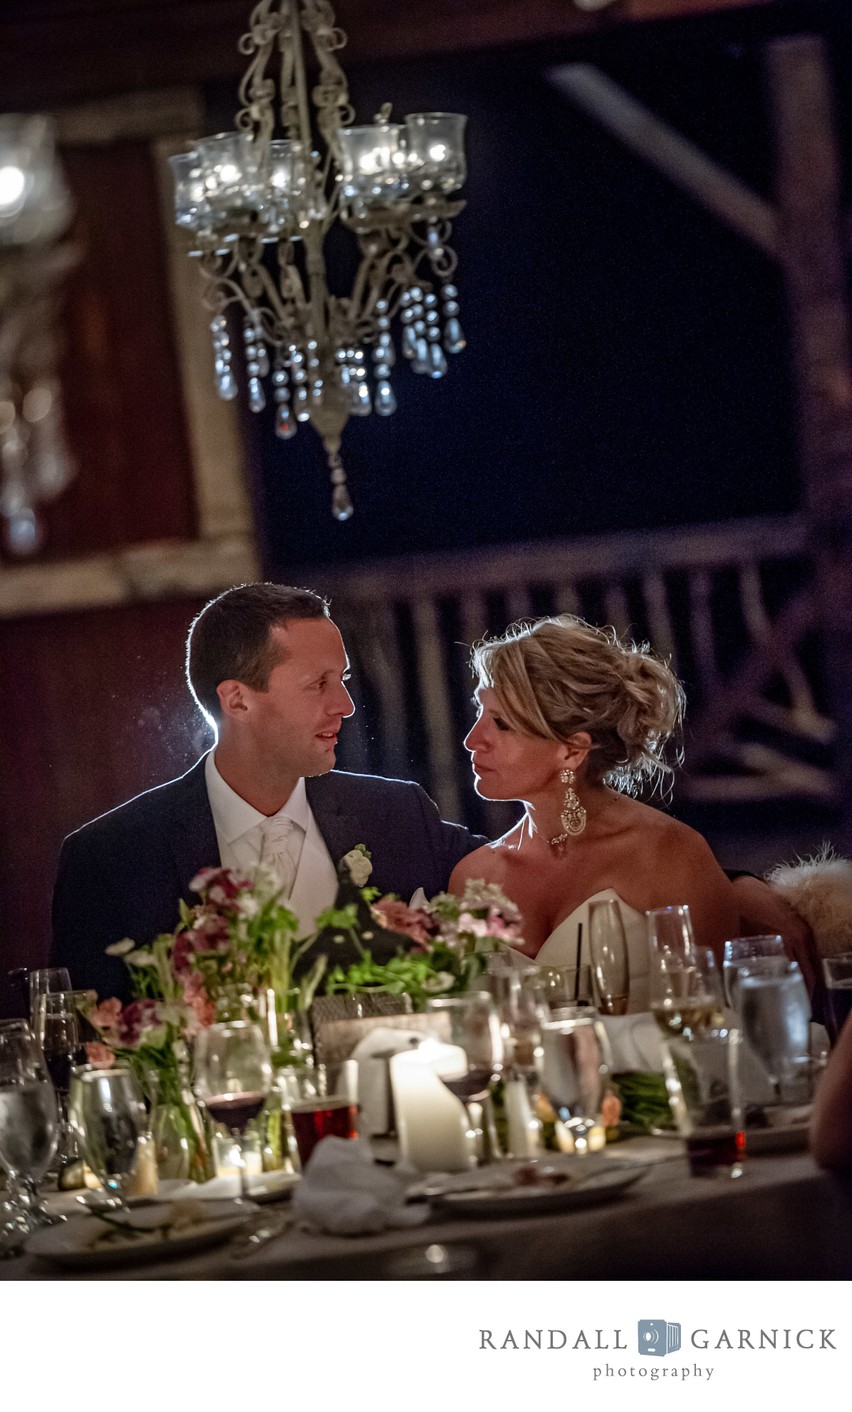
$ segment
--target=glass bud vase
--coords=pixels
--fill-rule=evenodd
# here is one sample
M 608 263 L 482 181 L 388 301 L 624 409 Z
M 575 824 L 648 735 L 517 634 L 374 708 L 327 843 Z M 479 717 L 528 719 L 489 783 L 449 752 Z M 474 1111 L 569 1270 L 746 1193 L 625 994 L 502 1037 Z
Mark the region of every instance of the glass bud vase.
M 155 1145 L 158 1177 L 162 1180 L 175 1179 L 205 1182 L 214 1175 L 211 1155 L 204 1118 L 184 1076 L 179 1069 L 164 1068 L 149 1076 L 151 1098 L 150 1131 Z

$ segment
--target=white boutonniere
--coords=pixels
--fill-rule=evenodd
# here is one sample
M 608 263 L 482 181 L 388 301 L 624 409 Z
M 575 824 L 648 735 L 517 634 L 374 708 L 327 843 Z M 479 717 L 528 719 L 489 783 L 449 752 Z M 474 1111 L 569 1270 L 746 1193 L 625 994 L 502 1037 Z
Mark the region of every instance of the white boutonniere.
M 341 859 L 340 870 L 345 872 L 356 887 L 363 887 L 367 882 L 373 871 L 370 852 L 364 844 L 358 844 Z

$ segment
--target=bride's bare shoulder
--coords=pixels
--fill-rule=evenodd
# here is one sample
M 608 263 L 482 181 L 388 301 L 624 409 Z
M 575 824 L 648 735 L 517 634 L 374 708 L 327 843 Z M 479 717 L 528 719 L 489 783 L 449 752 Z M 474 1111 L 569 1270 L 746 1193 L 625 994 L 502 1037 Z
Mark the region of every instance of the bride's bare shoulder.
M 482 846 L 465 856 L 456 866 L 449 881 L 448 890 L 453 893 L 462 893 L 465 885 L 469 880 L 482 880 L 488 882 L 497 882 L 503 879 L 505 871 L 505 852 L 511 838 L 511 833 L 502 838 Z

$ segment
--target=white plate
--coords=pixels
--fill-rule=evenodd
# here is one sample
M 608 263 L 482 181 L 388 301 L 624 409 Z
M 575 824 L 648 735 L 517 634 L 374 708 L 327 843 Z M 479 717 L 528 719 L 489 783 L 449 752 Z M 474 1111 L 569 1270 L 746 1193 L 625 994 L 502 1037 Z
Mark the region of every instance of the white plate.
M 240 1191 L 239 1176 L 228 1175 L 214 1178 L 205 1183 L 197 1184 L 180 1180 L 167 1180 L 159 1182 L 159 1195 L 161 1199 L 172 1200 L 190 1198 L 207 1201 L 238 1197 Z M 298 1173 L 277 1171 L 248 1177 L 249 1198 L 253 1203 L 264 1204 L 289 1197 L 302 1178 Z
M 205 1203 L 205 1221 L 164 1237 L 156 1228 L 170 1214 L 172 1202 L 159 1202 L 133 1208 L 132 1215 L 133 1228 L 141 1234 L 125 1236 L 117 1232 L 113 1242 L 91 1248 L 90 1241 L 96 1216 L 84 1213 L 73 1215 L 63 1223 L 36 1231 L 26 1241 L 26 1251 L 71 1268 L 106 1268 L 113 1265 L 142 1262 L 192 1252 L 223 1241 L 236 1231 L 255 1210 L 254 1205 L 227 1200 Z M 104 1229 L 104 1223 L 97 1221 L 97 1227 Z
M 602 1159 L 549 1155 L 536 1165 L 565 1179 L 533 1185 L 515 1184 L 513 1173 L 526 1163 L 510 1162 L 426 1184 L 417 1190 L 442 1210 L 462 1215 L 480 1216 L 528 1214 L 588 1207 L 611 1199 L 640 1179 L 648 1169 L 648 1164 L 620 1160 L 616 1163 Z

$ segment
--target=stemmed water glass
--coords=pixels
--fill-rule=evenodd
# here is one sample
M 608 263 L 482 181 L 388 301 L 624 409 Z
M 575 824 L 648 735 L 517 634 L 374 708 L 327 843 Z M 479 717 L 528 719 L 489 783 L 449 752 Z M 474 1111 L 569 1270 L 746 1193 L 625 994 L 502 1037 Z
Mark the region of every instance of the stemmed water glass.
M 194 1085 L 196 1094 L 215 1122 L 224 1124 L 234 1138 L 239 1155 L 240 1194 L 242 1199 L 248 1199 L 247 1172 L 240 1142 L 250 1121 L 258 1116 L 266 1101 L 272 1085 L 272 1069 L 269 1048 L 260 1026 L 248 1021 L 237 1020 L 213 1024 L 199 1033 L 194 1046 Z
M 725 996 L 728 1004 L 732 1009 L 738 1009 L 737 996 L 738 971 L 743 965 L 751 968 L 754 962 L 759 961 L 755 969 L 772 975 L 782 972 L 787 959 L 783 939 L 779 934 L 731 939 L 725 942 L 723 962 L 723 976 Z
M 593 979 L 600 1013 L 612 1016 L 627 1014 L 630 978 L 626 936 L 619 904 L 616 898 L 592 900 L 589 905 L 589 947 Z
M 609 1055 L 605 1043 L 602 1022 L 592 1015 L 566 1010 L 563 1014 L 544 1023 L 538 1069 L 542 1091 L 556 1114 L 573 1139 L 575 1153 L 586 1156 L 590 1150 L 589 1135 L 593 1127 L 599 1124 L 609 1068 Z
M 39 997 L 45 994 L 71 990 L 71 983 L 69 971 L 63 967 L 35 969 L 31 970 L 28 978 L 30 1006 L 30 1023 L 35 1031 L 37 1020 Z
M 489 1143 L 487 1130 L 471 1110 L 472 1105 L 484 1106 L 502 1073 L 505 1049 L 499 1015 L 492 996 L 488 991 L 426 1000 L 426 1011 L 443 1017 L 443 1038 L 454 1047 L 455 1055 L 438 1072 L 443 1083 L 464 1105 L 468 1118 L 469 1130 L 475 1137 L 478 1164 L 487 1160 Z
M 536 1051 L 540 1044 L 541 1023 L 550 1016 L 540 989 L 540 968 L 532 964 L 525 966 L 506 962 L 497 956 L 489 958 L 487 975 L 483 979 L 483 984 L 487 986 L 497 1008 L 504 1046 L 503 1077 L 507 1079 L 520 1078 L 528 1082 L 537 1080 Z
M 117 1065 L 107 1069 L 80 1067 L 72 1072 L 69 1114 L 71 1123 L 81 1140 L 86 1161 L 112 1199 L 112 1204 L 121 1210 L 126 1209 L 126 1193 L 131 1180 L 140 1138 L 147 1128 L 147 1116 L 142 1097 L 130 1067 Z
M 61 1161 L 72 1156 L 72 1136 L 68 1128 L 67 1105 L 73 1066 L 84 1058 L 80 1041 L 79 1018 L 74 993 L 70 991 L 43 992 L 37 996 L 35 1020 L 35 1033 L 44 1055 L 47 1068 L 59 1099 L 60 1127 L 58 1150 Z
M 783 1100 L 786 1086 L 792 1081 L 806 1077 L 809 1066 L 810 1001 L 800 968 L 796 962 L 788 961 L 780 974 L 771 974 L 744 966 L 739 969 L 738 1000 L 743 1032 L 751 1048 L 762 1062 L 779 1101 Z
M 24 1234 L 38 1226 L 53 1224 L 60 1219 L 47 1213 L 39 1201 L 36 1185 L 48 1169 L 56 1147 L 57 1135 L 57 1099 L 46 1070 L 42 1053 L 33 1035 L 28 1029 L 9 1025 L 0 1029 L 0 1162 L 9 1177 L 15 1199 L 13 1224 Z

